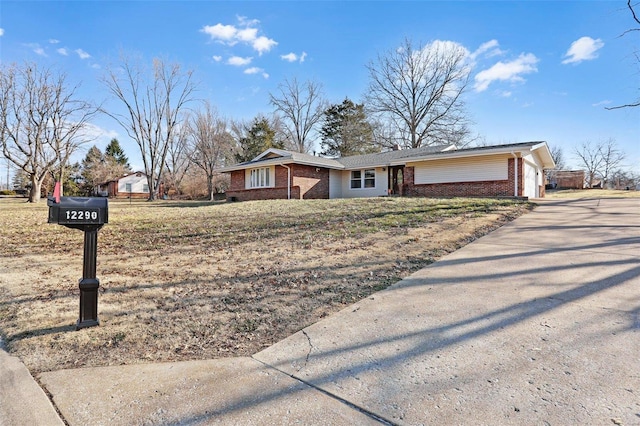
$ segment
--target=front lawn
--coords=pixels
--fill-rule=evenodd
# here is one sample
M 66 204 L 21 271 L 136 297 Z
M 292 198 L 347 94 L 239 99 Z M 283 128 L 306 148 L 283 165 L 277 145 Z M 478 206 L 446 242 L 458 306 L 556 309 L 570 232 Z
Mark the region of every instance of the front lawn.
M 101 326 L 75 331 L 79 300 L 78 280 L 82 275 L 83 232 L 47 224 L 47 202 L 32 206 L 19 199 L 0 199 L 0 333 L 8 350 L 21 358 L 32 372 L 81 367 L 250 355 L 344 307 L 382 289 L 531 209 L 531 204 L 509 200 L 477 199 L 376 198 L 347 200 L 267 201 L 236 203 L 109 201 L 109 222 L 98 234 L 99 317 Z

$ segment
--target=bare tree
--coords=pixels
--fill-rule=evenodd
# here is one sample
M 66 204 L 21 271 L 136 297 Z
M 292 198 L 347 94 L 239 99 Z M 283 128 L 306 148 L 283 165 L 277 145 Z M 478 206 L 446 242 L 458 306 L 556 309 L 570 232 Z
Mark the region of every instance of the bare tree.
M 207 102 L 203 111 L 197 111 L 189 124 L 190 132 L 190 150 L 189 148 L 191 162 L 203 171 L 206 175 L 209 200 L 214 201 L 215 190 L 214 179 L 216 174 L 215 169 L 222 165 L 225 159 L 230 157 L 234 143 L 234 139 L 229 129 L 229 123 L 224 118 L 219 117 L 215 109 Z
M 635 9 L 634 9 L 637 5 L 632 4 L 632 0 L 627 0 L 627 6 L 635 23 L 638 25 L 638 28 L 632 28 L 625 31 L 622 35 L 632 32 L 640 31 L 640 15 L 636 13 Z M 636 107 L 640 107 L 640 98 L 636 101 L 628 104 L 620 105 L 612 107 L 608 107 L 605 109 L 611 110 L 623 108 Z M 640 53 L 636 51 L 635 53 L 636 63 L 640 69 Z
M 414 148 L 446 142 L 459 142 L 469 132 L 467 119 L 461 97 L 468 83 L 470 70 L 466 63 L 467 51 L 462 46 L 448 42 L 436 42 L 415 48 L 408 38 L 401 47 L 378 55 L 377 61 L 367 64 L 370 80 L 367 93 L 365 97 L 367 105 L 371 112 L 380 116 L 382 120 L 391 123 L 387 128 L 394 126 L 405 147 Z
M 585 142 L 581 144 L 574 149 L 574 153 L 582 166 L 586 169 L 587 176 L 586 177 L 588 187 L 592 188 L 596 179 L 601 177 L 603 189 L 606 185 L 610 176 L 625 158 L 625 154 L 619 150 L 614 139 L 610 139 L 597 143 Z
M 592 188 L 598 175 L 598 171 L 602 164 L 602 158 L 599 151 L 599 146 L 589 141 L 582 143 L 574 148 L 574 153 L 581 166 L 585 168 L 586 174 L 586 183 L 588 188 Z
M 191 163 L 189 156 L 189 146 L 188 141 L 190 130 L 188 123 L 189 119 L 187 115 L 182 121 L 179 131 L 176 132 L 169 146 L 166 168 L 167 172 L 166 180 L 169 184 L 169 187 L 173 187 L 179 194 L 182 194 L 182 182 L 189 171 Z
M 561 170 L 565 168 L 566 167 L 564 158 L 564 154 L 562 149 L 560 145 L 556 145 L 551 147 L 550 153 L 553 160 L 555 164 L 555 169 L 557 170 Z
M 30 186 L 29 202 L 40 201 L 42 184 L 47 174 L 58 170 L 56 178 L 61 182 L 65 181 L 62 176 L 70 157 L 79 147 L 89 139 L 84 131 L 92 116 L 96 114 L 97 108 L 75 97 L 77 86 L 69 88 L 66 84 L 66 76 L 47 69 L 38 69 L 37 65 L 27 63 L 22 66 L 14 64 L 1 67 L 0 72 L 0 143 L 4 156 L 30 177 Z
M 565 165 L 564 154 L 562 149 L 559 145 L 555 145 L 550 147 L 550 153 L 555 165 L 554 169 L 549 169 L 545 170 L 547 181 L 548 183 L 552 184 L 554 189 L 557 183 L 556 180 L 557 171 L 565 169 Z
M 606 141 L 602 142 L 599 147 L 599 151 L 602 158 L 602 164 L 599 172 L 603 179 L 602 186 L 604 188 L 608 186 L 610 178 L 613 172 L 622 162 L 625 158 L 625 154 L 619 150 L 614 139 L 611 138 Z
M 106 112 L 124 128 L 129 136 L 136 141 L 140 150 L 150 191 L 149 200 L 155 199 L 162 181 L 162 174 L 165 169 L 167 157 L 171 143 L 180 127 L 179 118 L 192 98 L 195 88 L 192 78 L 192 71 L 182 71 L 180 64 L 167 64 L 163 59 L 154 58 L 151 72 L 147 74 L 140 65 L 135 65 L 129 58 L 123 58 L 120 67 L 109 70 L 103 81 L 111 93 L 124 105 L 126 112 L 122 114 Z
M 303 153 L 311 152 L 313 142 L 310 135 L 318 123 L 322 120 L 326 102 L 323 98 L 321 84 L 311 81 L 299 84 L 295 77 L 292 81 L 286 80 L 278 86 L 279 95 L 270 94 L 270 102 L 275 108 L 282 115 L 288 143 L 291 148 Z

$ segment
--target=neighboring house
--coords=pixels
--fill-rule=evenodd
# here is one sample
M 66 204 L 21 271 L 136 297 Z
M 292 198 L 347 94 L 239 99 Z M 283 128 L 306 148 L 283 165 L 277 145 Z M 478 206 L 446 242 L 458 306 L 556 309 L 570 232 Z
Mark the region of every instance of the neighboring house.
M 98 185 L 97 190 L 97 195 L 113 198 L 149 198 L 149 188 L 146 174 L 141 172 L 135 172 L 123 176 L 117 179 Z
M 544 196 L 544 170 L 555 166 L 546 142 L 528 142 L 514 144 L 458 149 L 451 145 L 392 151 L 382 153 L 352 156 L 332 159 L 276 149 L 269 149 L 251 161 L 218 169 L 219 172 L 230 173 L 231 177 L 230 187 L 227 191 L 227 199 L 240 201 L 264 199 L 316 199 L 365 197 L 395 195 L 418 196 L 459 196 L 524 197 L 535 198 Z
M 555 170 L 550 173 L 550 177 L 549 181 L 551 188 L 558 189 L 583 189 L 585 185 L 585 172 L 582 170 L 575 170 L 571 171 L 565 170 Z

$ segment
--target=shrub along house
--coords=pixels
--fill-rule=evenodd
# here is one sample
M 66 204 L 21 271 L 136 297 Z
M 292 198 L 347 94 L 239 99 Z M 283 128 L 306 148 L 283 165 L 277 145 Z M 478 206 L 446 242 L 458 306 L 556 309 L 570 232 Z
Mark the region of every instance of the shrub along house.
M 218 169 L 219 172 L 230 173 L 231 180 L 227 195 L 227 199 L 240 201 L 266 199 L 316 199 L 366 197 L 393 195 L 418 196 L 446 196 L 519 197 L 539 198 L 544 196 L 544 170 L 555 166 L 546 142 L 527 142 L 511 144 L 458 149 L 453 144 L 337 158 L 326 158 L 277 149 L 269 149 L 250 161 Z

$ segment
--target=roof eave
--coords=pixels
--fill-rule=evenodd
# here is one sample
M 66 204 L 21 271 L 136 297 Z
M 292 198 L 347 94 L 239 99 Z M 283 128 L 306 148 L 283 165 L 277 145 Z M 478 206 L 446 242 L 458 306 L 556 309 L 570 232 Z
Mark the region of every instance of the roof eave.
M 335 169 L 339 170 L 344 169 L 344 166 L 338 164 L 334 165 L 328 165 L 323 163 L 301 160 L 295 160 L 289 157 L 282 157 L 280 158 L 270 159 L 247 163 L 243 163 L 231 166 L 219 168 L 215 171 L 222 173 L 225 173 L 259 167 L 275 165 L 298 164 L 329 169 Z
M 556 165 L 549 148 L 546 142 L 542 142 L 535 145 L 530 148 L 531 152 L 536 152 L 540 158 L 544 169 L 553 169 Z
M 490 149 L 483 148 L 476 151 L 472 150 L 445 151 L 433 153 L 417 157 L 409 158 L 404 158 L 396 160 L 390 162 L 390 166 L 394 166 L 423 161 L 427 161 L 443 159 L 484 156 L 489 155 L 504 154 L 508 154 L 516 152 L 522 153 L 531 149 L 528 147 L 522 147 L 525 149 L 515 149 L 516 147 L 505 146 L 505 147 Z

